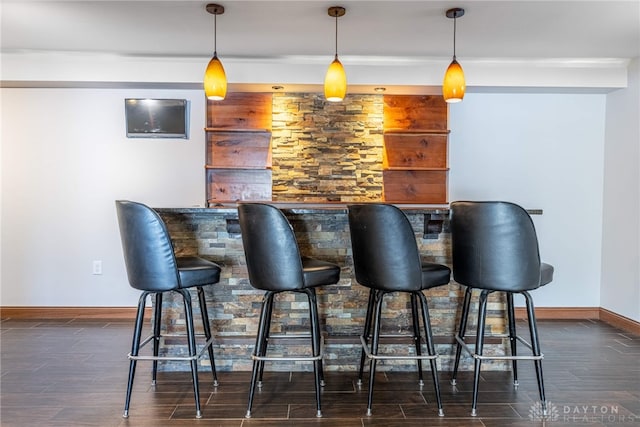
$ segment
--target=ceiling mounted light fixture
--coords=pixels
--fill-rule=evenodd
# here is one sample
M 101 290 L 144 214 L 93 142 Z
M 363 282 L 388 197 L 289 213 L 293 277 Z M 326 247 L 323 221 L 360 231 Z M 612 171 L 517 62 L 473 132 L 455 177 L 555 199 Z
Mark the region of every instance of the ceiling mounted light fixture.
M 335 6 L 329 8 L 328 11 L 329 16 L 335 17 L 335 57 L 333 61 L 329 66 L 325 77 L 324 88 L 325 97 L 328 101 L 335 102 L 342 101 L 346 95 L 347 86 L 346 75 L 344 68 L 338 58 L 338 17 L 344 16 L 346 12 L 344 7 Z
M 466 85 L 463 69 L 457 61 L 456 56 L 456 20 L 464 15 L 465 11 L 461 8 L 453 8 L 446 11 L 446 17 L 454 19 L 453 55 L 453 59 L 446 71 L 443 82 L 443 96 L 445 101 L 449 103 L 454 103 L 462 101 L 465 93 Z
M 224 13 L 224 7 L 217 4 L 207 4 L 206 7 L 207 12 L 214 15 L 214 53 L 206 69 L 204 79 L 204 88 L 207 99 L 217 101 L 224 100 L 227 90 L 227 80 L 223 65 L 217 56 L 217 15 L 220 15 Z

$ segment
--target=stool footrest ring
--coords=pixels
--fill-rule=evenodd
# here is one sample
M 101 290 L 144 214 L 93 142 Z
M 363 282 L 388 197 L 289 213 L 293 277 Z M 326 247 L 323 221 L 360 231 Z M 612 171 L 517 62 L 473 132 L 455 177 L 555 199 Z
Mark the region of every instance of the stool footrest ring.
M 127 356 L 129 360 L 152 361 L 186 361 L 197 360 L 201 358 L 204 354 L 207 349 L 213 342 L 214 337 L 212 337 L 206 341 L 200 351 L 196 354 L 192 356 L 175 356 L 171 355 L 165 356 L 157 356 L 137 355 L 135 356 L 130 353 L 129 352 Z M 141 349 L 155 338 L 152 335 L 145 338 L 141 343 L 139 348 Z M 172 335 L 163 335 L 166 336 L 185 336 L 187 335 L 174 334 Z M 202 337 L 205 335 L 200 335 L 198 336 Z M 162 336 L 158 338 L 162 338 Z
M 311 355 L 307 356 L 299 355 L 301 356 L 257 356 L 254 351 L 251 355 L 252 360 L 263 361 L 314 361 L 323 359 L 324 347 L 324 338 L 322 335 L 320 338 L 320 349 L 319 354 L 315 356 Z M 294 339 L 308 338 L 312 337 L 308 334 L 303 334 L 289 335 L 283 334 L 285 335 L 270 335 L 268 338 L 269 342 L 273 339 Z
M 538 356 L 534 355 L 510 356 L 506 355 L 502 356 L 491 355 L 491 356 L 480 355 L 474 352 L 459 334 L 456 334 L 455 337 L 456 340 L 466 352 L 470 354 L 474 359 L 483 360 L 541 360 L 545 357 L 542 353 Z M 514 337 L 526 346 L 531 349 L 531 345 L 529 343 L 519 336 Z M 495 335 L 492 337 L 496 337 Z
M 432 355 L 424 355 L 402 356 L 380 355 L 373 355 L 366 341 L 363 336 L 360 336 L 360 340 L 364 351 L 368 359 L 385 360 L 432 360 L 438 358 L 438 354 Z

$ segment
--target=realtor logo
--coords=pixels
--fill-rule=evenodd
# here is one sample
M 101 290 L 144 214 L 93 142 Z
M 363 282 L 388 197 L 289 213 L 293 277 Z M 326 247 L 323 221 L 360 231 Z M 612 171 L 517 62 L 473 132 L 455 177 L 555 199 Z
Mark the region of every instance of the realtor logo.
M 560 414 L 558 409 L 556 405 L 549 401 L 546 402 L 547 413 L 544 414 L 542 405 L 540 401 L 538 401 L 531 406 L 529 410 L 529 419 L 533 421 L 558 421 Z

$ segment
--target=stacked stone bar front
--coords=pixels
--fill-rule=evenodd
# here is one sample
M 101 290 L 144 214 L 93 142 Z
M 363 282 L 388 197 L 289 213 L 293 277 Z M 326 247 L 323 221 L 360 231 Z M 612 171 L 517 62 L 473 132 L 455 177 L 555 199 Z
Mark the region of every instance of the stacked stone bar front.
M 235 205 L 219 208 L 157 209 L 167 224 L 178 255 L 198 255 L 222 265 L 221 282 L 206 289 L 209 315 L 213 325 L 214 342 L 217 368 L 223 371 L 242 371 L 251 369 L 251 354 L 254 345 L 263 293 L 251 287 L 248 278 Z M 334 262 L 342 266 L 340 283 L 317 290 L 322 329 L 325 339 L 325 370 L 353 371 L 357 369 L 360 356 L 359 336 L 363 328 L 369 290 L 356 282 L 354 277 L 346 206 L 327 204 L 323 205 L 280 205 L 294 228 L 302 254 Z M 463 289 L 453 281 L 448 285 L 426 291 L 437 352 L 440 356 L 438 363 L 441 370 L 449 370 L 455 350 L 453 336 L 459 318 Z M 411 221 L 421 253 L 425 260 L 450 265 L 451 255 L 447 208 L 407 207 L 403 209 Z M 308 310 L 306 296 L 288 293 L 277 297 L 272 325 L 272 334 L 308 332 Z M 410 332 L 409 298 L 405 295 L 398 294 L 386 300 L 383 333 L 396 335 Z M 487 318 L 487 327 L 494 333 L 505 333 L 504 301 L 491 296 Z M 170 332 L 176 332 L 184 323 L 181 297 L 165 301 L 169 321 L 163 326 Z M 270 354 L 304 353 L 310 350 L 307 340 L 289 340 L 270 346 Z M 413 354 L 411 340 L 392 338 L 388 342 L 406 344 L 383 346 L 380 350 L 403 354 Z M 280 362 L 270 364 L 269 369 L 283 371 L 311 370 L 313 364 L 301 362 Z M 383 361 L 379 369 L 415 370 L 415 361 Z M 485 346 L 485 354 L 504 354 L 506 347 L 502 339 L 490 339 Z M 506 369 L 503 361 L 485 361 L 486 369 Z M 166 339 L 174 351 L 186 349 L 186 342 Z M 471 312 L 468 334 L 475 335 L 475 312 Z M 471 359 L 466 355 L 460 369 L 471 369 Z M 184 369 L 184 364 L 165 365 L 165 370 Z M 197 311 L 195 327 L 201 327 Z

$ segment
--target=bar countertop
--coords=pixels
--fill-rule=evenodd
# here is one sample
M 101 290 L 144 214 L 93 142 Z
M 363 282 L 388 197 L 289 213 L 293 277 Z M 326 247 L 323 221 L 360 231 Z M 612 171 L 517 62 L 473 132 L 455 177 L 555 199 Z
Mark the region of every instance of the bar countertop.
M 262 201 L 257 201 L 257 203 L 267 203 L 276 206 L 280 209 L 294 213 L 318 213 L 326 211 L 346 211 L 348 205 L 353 203 L 298 203 L 284 202 Z M 194 213 L 236 211 L 239 203 L 220 203 L 208 208 L 196 206 L 190 207 L 171 207 L 153 208 L 159 212 Z M 405 211 L 412 211 L 440 213 L 448 213 L 449 209 L 449 204 L 395 204 Z
M 258 201 L 258 203 L 267 203 L 276 206 L 282 210 L 296 214 L 308 214 L 332 212 L 340 211 L 346 213 L 348 204 L 363 203 L 367 202 L 357 202 L 349 203 L 339 202 L 333 203 L 329 202 L 325 203 L 298 203 L 266 201 Z M 191 214 L 212 213 L 231 214 L 237 212 L 238 203 L 220 203 L 210 207 L 195 206 L 189 207 L 158 207 L 154 209 L 160 213 L 172 213 Z M 449 211 L 449 204 L 394 204 L 407 213 L 427 213 L 448 215 Z M 541 215 L 544 211 L 541 209 L 526 209 L 530 215 Z

